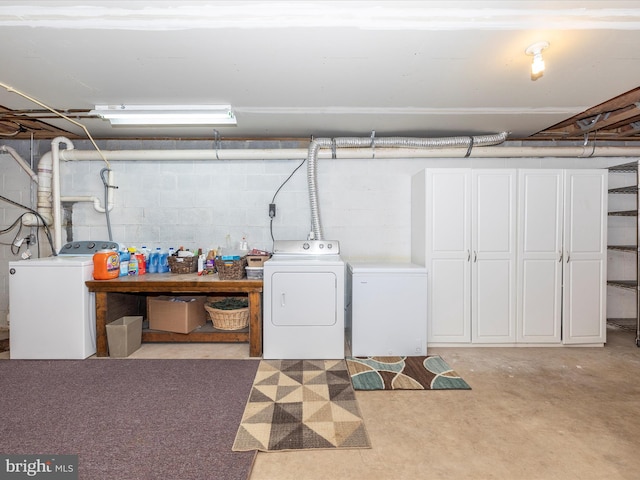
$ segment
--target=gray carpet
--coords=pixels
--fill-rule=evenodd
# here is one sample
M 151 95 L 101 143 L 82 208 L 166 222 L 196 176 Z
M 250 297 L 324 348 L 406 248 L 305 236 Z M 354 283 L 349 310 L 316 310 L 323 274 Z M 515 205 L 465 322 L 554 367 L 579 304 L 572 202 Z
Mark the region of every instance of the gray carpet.
M 79 478 L 93 480 L 179 479 L 184 480 L 247 480 L 257 452 L 232 452 L 232 447 L 259 362 L 252 360 L 173 360 L 89 359 L 84 361 L 68 360 L 0 360 L 0 451 L 4 454 L 79 454 Z

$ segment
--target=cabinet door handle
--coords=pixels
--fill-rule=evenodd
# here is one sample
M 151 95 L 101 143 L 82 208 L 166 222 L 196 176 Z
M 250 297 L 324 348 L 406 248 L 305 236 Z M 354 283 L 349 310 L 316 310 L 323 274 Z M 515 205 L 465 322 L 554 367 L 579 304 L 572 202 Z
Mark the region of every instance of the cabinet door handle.
M 566 263 L 569 263 L 570 259 L 570 255 L 568 252 L 567 256 Z
M 281 295 L 281 307 L 285 307 L 285 294 L 284 291 Z
M 559 251 L 559 263 L 562 263 L 563 257 L 563 252 L 561 251 Z
M 468 256 L 467 261 L 469 261 L 471 257 L 471 253 L 469 249 L 467 250 Z
M 474 263 L 477 263 L 477 253 L 478 252 L 474 251 Z

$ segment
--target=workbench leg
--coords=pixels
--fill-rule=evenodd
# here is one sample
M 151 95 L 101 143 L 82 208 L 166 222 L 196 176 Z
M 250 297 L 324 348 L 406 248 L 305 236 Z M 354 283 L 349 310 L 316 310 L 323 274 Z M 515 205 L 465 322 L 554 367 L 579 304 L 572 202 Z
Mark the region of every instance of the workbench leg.
M 108 356 L 108 348 L 106 328 L 107 310 L 107 292 L 95 292 L 96 310 L 96 350 L 97 348 L 96 357 L 104 357 Z
M 250 345 L 250 350 L 249 355 L 252 357 L 258 357 L 262 356 L 262 328 L 263 324 L 262 311 L 262 296 L 261 292 L 248 292 L 250 323 L 249 327 Z

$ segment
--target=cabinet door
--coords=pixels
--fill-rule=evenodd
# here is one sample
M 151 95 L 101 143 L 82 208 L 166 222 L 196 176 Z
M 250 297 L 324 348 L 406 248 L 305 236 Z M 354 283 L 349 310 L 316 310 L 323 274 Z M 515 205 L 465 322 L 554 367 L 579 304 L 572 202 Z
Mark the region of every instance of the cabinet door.
M 606 339 L 606 266 L 607 172 L 603 170 L 566 170 L 565 175 L 564 236 L 563 310 L 562 340 L 564 344 L 577 344 L 604 343 Z
M 563 219 L 563 196 L 564 178 L 562 170 L 520 170 L 518 174 L 518 256 L 517 341 L 525 343 L 561 343 L 562 297 L 562 241 Z
M 472 343 L 515 343 L 516 302 L 516 171 L 511 169 L 491 169 L 489 170 L 474 170 L 472 176 L 472 293 Z
M 427 169 L 425 183 L 426 226 L 425 233 L 425 263 L 429 270 L 428 321 L 427 339 L 429 343 L 448 342 L 471 342 L 470 327 L 471 322 L 470 311 L 470 183 L 471 171 L 467 169 Z

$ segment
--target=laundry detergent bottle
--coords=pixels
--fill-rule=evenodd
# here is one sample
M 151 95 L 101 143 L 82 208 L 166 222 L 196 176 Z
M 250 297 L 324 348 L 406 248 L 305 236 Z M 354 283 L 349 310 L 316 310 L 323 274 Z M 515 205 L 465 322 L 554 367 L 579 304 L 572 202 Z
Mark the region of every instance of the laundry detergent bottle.
M 107 249 L 105 250 L 100 250 L 93 255 L 93 266 L 94 264 L 93 277 L 96 280 L 106 280 L 116 278 L 119 276 L 120 270 L 120 258 L 117 252 Z
M 149 261 L 148 266 L 147 273 L 159 273 L 159 263 L 161 252 L 161 248 L 157 247 L 154 251 L 149 254 Z
M 129 267 L 130 255 L 127 249 L 125 248 L 119 252 L 120 260 L 120 271 L 119 276 L 126 276 L 128 275 Z
M 164 250 L 163 249 L 159 255 L 158 269 L 158 273 L 166 273 L 170 271 L 170 269 L 168 261 L 168 252 Z

